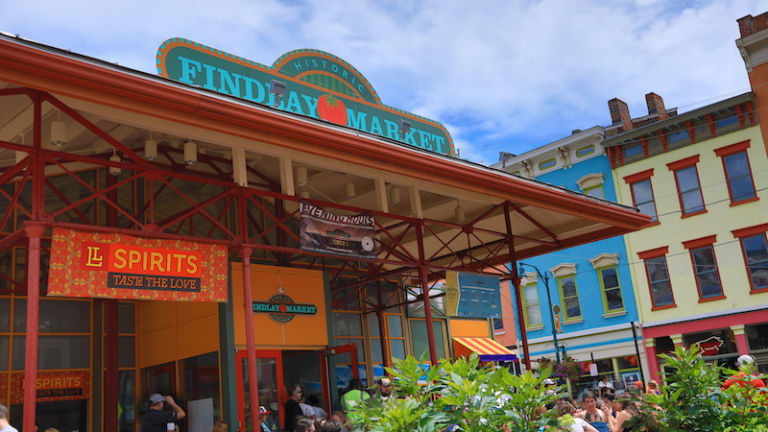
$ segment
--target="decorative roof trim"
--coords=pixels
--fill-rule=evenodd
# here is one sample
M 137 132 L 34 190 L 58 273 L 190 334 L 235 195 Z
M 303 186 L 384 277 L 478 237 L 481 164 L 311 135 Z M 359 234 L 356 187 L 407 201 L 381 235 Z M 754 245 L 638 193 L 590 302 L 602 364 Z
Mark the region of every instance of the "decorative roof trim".
M 605 267 L 616 265 L 618 264 L 619 257 L 619 253 L 601 253 L 595 257 L 590 259 L 589 260 L 595 270 Z
M 576 270 L 577 266 L 576 263 L 561 263 L 549 269 L 552 274 L 557 278 L 576 274 Z

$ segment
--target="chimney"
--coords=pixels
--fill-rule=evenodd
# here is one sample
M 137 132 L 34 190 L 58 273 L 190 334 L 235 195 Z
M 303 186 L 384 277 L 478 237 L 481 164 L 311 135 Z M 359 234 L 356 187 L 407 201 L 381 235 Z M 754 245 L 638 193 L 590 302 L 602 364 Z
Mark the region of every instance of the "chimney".
M 658 114 L 658 120 L 662 120 L 667 118 L 668 116 L 664 105 L 663 98 L 657 94 L 652 92 L 645 95 L 649 115 Z
M 622 124 L 620 131 L 623 132 L 628 131 L 633 129 L 633 125 L 627 104 L 619 99 L 615 98 L 608 101 L 609 109 L 613 125 Z
M 741 39 L 752 34 L 759 32 L 768 28 L 768 13 L 764 13 L 755 17 L 751 15 L 748 15 L 737 20 L 739 27 Z

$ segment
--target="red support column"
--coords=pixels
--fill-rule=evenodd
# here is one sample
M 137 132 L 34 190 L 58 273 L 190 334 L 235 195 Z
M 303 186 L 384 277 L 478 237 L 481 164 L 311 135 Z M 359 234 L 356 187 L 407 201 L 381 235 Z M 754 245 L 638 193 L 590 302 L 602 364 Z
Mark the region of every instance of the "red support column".
M 114 299 L 109 299 L 104 302 L 105 318 L 105 342 L 104 365 L 105 369 L 104 374 L 103 388 L 104 414 L 104 431 L 118 431 L 118 394 L 117 390 L 119 386 L 118 379 L 118 302 Z
M 735 341 L 739 355 L 749 354 L 749 350 L 747 341 L 745 333 L 745 325 L 738 325 L 736 326 L 731 326 L 731 330 L 733 331 Z
M 252 253 L 252 248 L 245 246 L 241 247 L 243 281 L 245 325 L 247 344 L 248 372 L 249 392 L 249 396 L 251 420 L 251 430 L 254 431 L 260 430 L 260 425 L 258 412 L 259 408 L 258 389 L 258 380 L 256 363 L 255 334 L 253 320 L 251 281 L 250 268 L 250 257 Z
M 27 285 L 28 296 L 27 301 L 25 352 L 25 378 L 23 412 L 23 432 L 35 432 L 36 396 L 36 385 L 38 354 L 39 300 L 40 264 L 41 239 L 45 229 L 43 224 L 28 221 L 25 225 L 25 232 L 29 239 Z M 33 179 L 32 214 L 32 221 L 42 221 L 45 210 L 44 190 L 45 180 L 45 162 L 42 144 L 42 114 L 40 94 L 35 93 L 30 96 L 33 103 L 33 146 L 34 150 L 32 168 Z
M 438 364 L 431 308 L 430 296 L 429 293 L 428 268 L 424 251 L 423 238 L 423 220 L 419 220 L 416 232 L 419 257 L 419 272 L 422 288 L 422 292 L 425 315 L 425 323 L 427 328 L 427 332 L 430 356 L 431 363 L 434 367 Z
M 119 369 L 118 310 L 118 303 L 116 299 L 109 299 L 104 302 L 104 351 L 103 399 L 104 425 L 104 431 L 118 431 L 118 394 L 116 390 L 119 386 Z M 118 227 L 118 217 L 116 209 L 110 205 L 106 207 L 106 221 L 109 227 Z M 116 176 L 110 174 L 106 169 L 106 183 L 108 187 L 116 185 Z M 118 198 L 116 188 L 107 193 L 108 198 L 113 202 L 117 202 Z
M 645 338 L 645 343 L 646 359 L 648 370 L 648 380 L 654 379 L 660 382 L 658 362 L 657 357 L 655 345 L 655 340 L 652 338 Z
M 41 238 L 44 232 L 45 227 L 41 224 L 27 223 L 25 227 L 26 234 L 29 238 L 27 288 L 28 293 L 26 323 L 24 392 L 23 413 L 23 432 L 35 432 L 36 396 L 36 386 L 38 355 L 39 298 L 40 264 Z
M 388 357 L 389 350 L 386 342 L 385 331 L 386 331 L 385 324 L 386 316 L 381 308 L 376 310 L 376 315 L 378 320 L 380 347 L 381 345 L 382 365 L 384 367 L 389 367 L 390 365 L 388 360 L 389 356 Z
M 527 334 L 524 317 L 523 305 L 520 293 L 520 279 L 517 268 L 516 255 L 514 245 L 514 240 L 512 234 L 510 213 L 509 212 L 509 202 L 504 202 L 505 221 L 507 236 L 507 241 L 510 257 L 510 262 L 514 292 L 517 305 L 517 321 L 520 327 L 521 341 L 523 348 L 524 361 L 527 371 L 531 370 L 530 356 L 528 347 Z
M 380 280 L 376 280 L 377 298 L 377 308 L 376 313 L 378 322 L 380 346 L 381 347 L 382 363 L 383 367 L 389 367 L 389 352 L 386 335 L 386 316 L 384 313 L 384 302 L 381 291 Z

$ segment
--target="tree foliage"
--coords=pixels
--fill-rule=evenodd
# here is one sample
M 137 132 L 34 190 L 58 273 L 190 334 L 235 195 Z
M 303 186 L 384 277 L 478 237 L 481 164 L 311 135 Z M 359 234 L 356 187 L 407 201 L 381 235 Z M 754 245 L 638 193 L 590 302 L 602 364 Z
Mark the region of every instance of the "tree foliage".
M 542 413 L 540 408 L 556 399 L 555 391 L 547 391 L 543 383 L 544 378 L 530 372 L 519 376 L 513 375 L 506 369 L 481 363 L 475 354 L 467 358 L 461 358 L 453 362 L 444 361 L 426 372 L 422 362 L 411 357 L 395 360 L 394 368 L 387 368 L 387 372 L 393 376 L 394 390 L 399 398 L 381 402 L 373 398 L 353 410 L 351 417 L 358 431 L 415 431 L 424 432 L 441 431 L 452 425 L 458 425 L 460 431 L 473 432 L 505 429 L 516 432 L 536 431 L 542 426 L 553 426 L 557 424 L 556 419 L 552 413 Z

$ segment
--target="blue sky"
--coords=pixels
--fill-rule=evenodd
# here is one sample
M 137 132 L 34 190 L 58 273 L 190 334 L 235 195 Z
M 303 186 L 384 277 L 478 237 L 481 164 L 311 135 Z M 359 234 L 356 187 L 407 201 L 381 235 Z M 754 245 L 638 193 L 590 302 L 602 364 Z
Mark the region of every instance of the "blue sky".
M 736 19 L 768 11 L 768 2 L 752 0 L 713 0 L 691 1 L 659 0 L 562 0 L 524 1 L 505 0 L 345 1 L 276 1 L 272 0 L 200 1 L 29 1 L 0 0 L 0 30 L 33 40 L 155 74 L 154 58 L 158 45 L 169 37 L 184 37 L 268 65 L 283 53 L 300 48 L 315 48 L 336 54 L 352 64 L 368 78 L 384 103 L 441 121 L 449 130 L 463 158 L 487 164 L 497 162 L 499 150 L 518 154 L 568 135 L 573 129 L 610 124 L 607 101 L 615 96 L 628 103 L 633 117 L 647 114 L 644 95 L 652 90 L 663 97 L 667 107 L 677 107 L 682 112 L 750 90 L 745 67 L 733 40 L 739 37 Z

